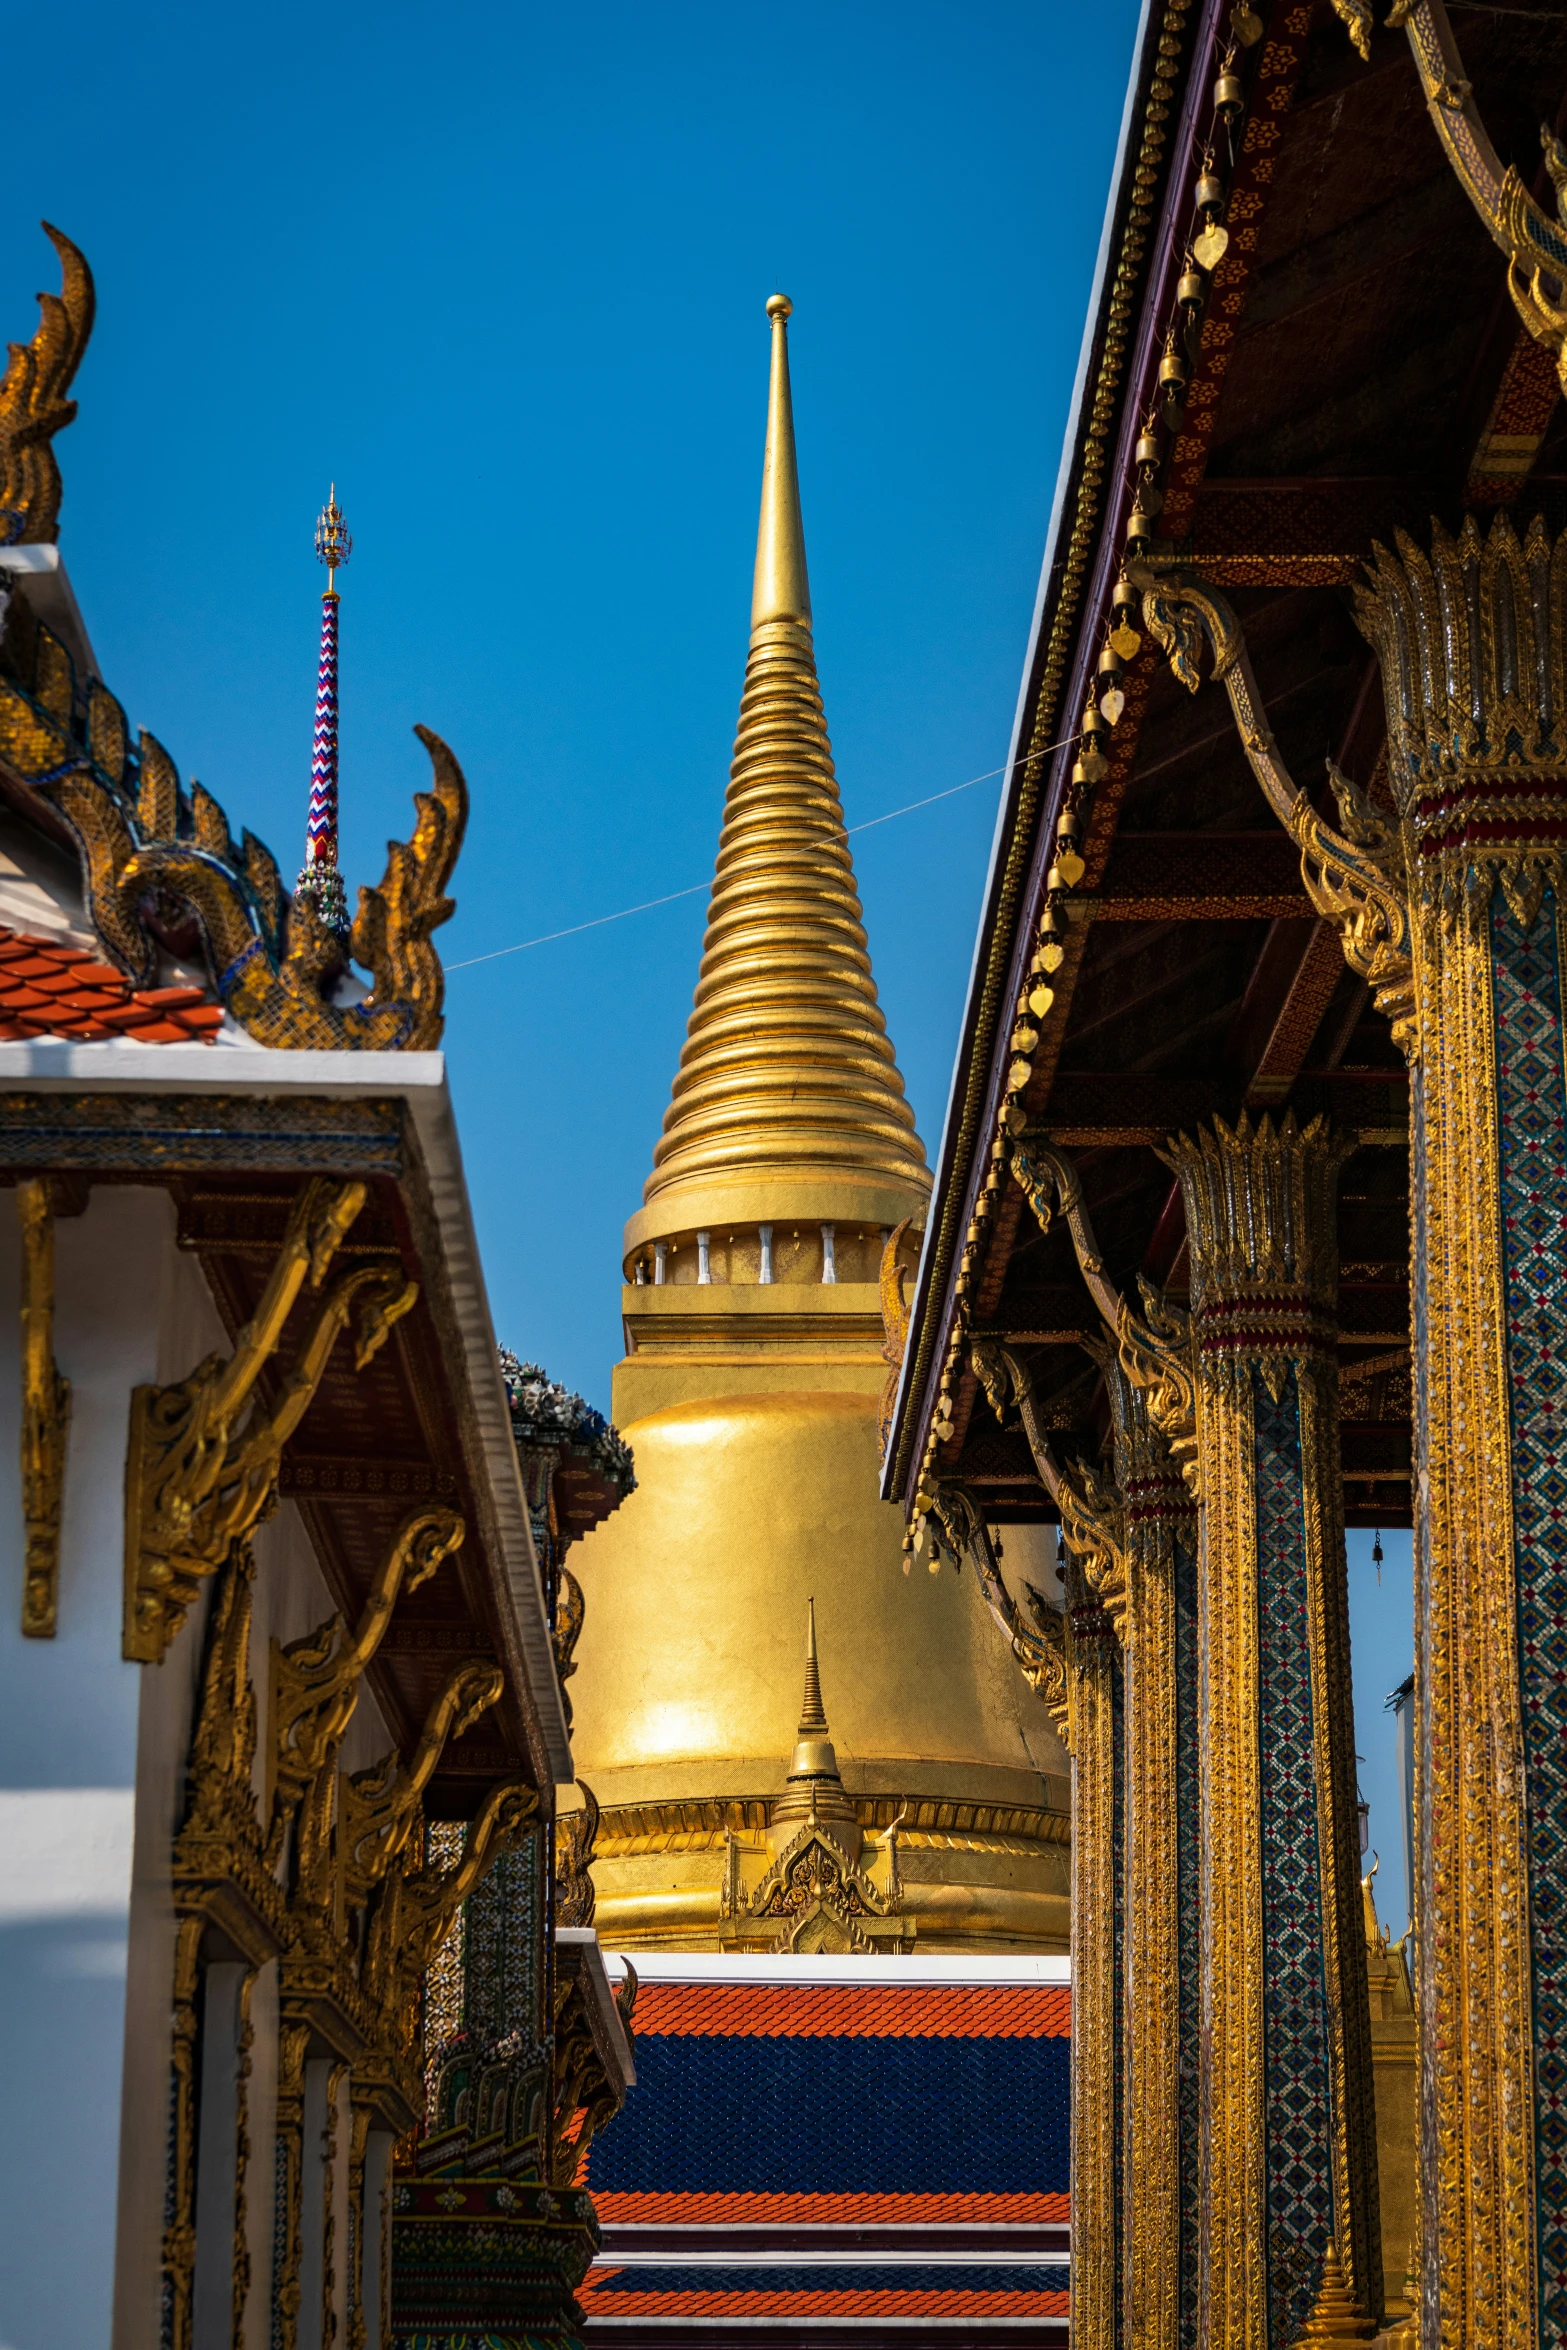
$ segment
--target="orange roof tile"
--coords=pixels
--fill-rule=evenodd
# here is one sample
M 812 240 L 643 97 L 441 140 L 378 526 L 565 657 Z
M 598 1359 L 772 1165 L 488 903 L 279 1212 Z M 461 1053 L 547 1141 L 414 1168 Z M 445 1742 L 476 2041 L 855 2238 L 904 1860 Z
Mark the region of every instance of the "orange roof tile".
M 211 1042 L 223 1021 L 222 1005 L 191 984 L 135 991 L 117 969 L 59 941 L 0 927 L 0 1043 L 53 1037 L 86 1042 L 129 1036 L 139 1043 Z
M 1071 2202 L 1067 2193 L 1025 2192 L 1002 2194 L 979 2192 L 907 2193 L 724 2191 L 708 2192 L 593 2190 L 594 2202 L 602 2223 L 626 2225 L 786 2225 L 809 2226 L 1069 2223 Z
M 743 2037 L 1053 2038 L 1070 2036 L 1070 1988 L 1063 1985 L 719 1984 L 650 1982 L 640 1987 L 634 2019 L 637 2037 L 661 2035 Z

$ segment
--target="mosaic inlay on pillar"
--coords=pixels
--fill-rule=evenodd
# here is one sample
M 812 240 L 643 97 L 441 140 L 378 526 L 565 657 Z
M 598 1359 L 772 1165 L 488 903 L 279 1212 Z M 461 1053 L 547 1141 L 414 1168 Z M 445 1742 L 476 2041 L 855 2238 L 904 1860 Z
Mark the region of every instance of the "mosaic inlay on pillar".
M 1362 2315 L 1378 2316 L 1382 2298 L 1370 2041 L 1361 1910 L 1338 1422 L 1336 1190 L 1346 1145 L 1317 1120 L 1303 1131 L 1289 1118 L 1180 1138 L 1168 1152 L 1182 1185 L 1191 1257 L 1192 1331 L 1197 1371 L 1197 1460 L 1201 1499 L 1204 2151 L 1201 2203 L 1202 2339 L 1227 2349 L 1290 2350 L 1313 2308 L 1331 2242 Z

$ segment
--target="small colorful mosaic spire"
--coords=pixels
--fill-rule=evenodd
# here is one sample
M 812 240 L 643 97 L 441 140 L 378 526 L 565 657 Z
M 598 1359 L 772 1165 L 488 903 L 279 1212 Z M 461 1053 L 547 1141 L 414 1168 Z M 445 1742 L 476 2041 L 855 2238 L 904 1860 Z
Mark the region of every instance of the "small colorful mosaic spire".
M 338 604 L 335 573 L 349 561 L 352 543 L 332 485 L 327 505 L 318 518 L 315 530 L 316 557 L 328 568 L 328 584 L 323 597 L 305 863 L 296 882 L 296 896 L 310 896 L 324 926 L 345 941 L 350 929 L 345 888 L 338 868 Z

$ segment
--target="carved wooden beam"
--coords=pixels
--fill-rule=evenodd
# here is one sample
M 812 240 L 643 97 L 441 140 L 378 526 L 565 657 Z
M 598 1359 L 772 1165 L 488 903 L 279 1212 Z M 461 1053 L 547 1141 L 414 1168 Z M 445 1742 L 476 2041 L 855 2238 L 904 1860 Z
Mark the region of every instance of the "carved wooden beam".
M 1311 907 L 1302 884 L 1299 849 L 1281 829 L 1233 834 L 1172 833 L 1118 834 L 1097 902 L 1098 921 L 1269 920 L 1310 915 Z

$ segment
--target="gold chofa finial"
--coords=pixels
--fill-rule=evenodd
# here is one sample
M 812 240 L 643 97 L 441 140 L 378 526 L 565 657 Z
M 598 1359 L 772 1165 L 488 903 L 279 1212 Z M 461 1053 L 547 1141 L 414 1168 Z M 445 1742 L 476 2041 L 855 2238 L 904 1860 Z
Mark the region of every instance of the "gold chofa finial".
M 785 620 L 810 628 L 811 612 L 797 471 L 787 343 L 787 322 L 793 311 L 788 296 L 776 292 L 766 304 L 772 335 L 769 407 L 752 611 L 752 633 L 769 621 Z
M 825 1737 L 828 1729 L 823 1707 L 820 1686 L 813 1597 L 808 1602 L 805 1685 L 798 1734 L 802 1739 L 813 1735 Z

